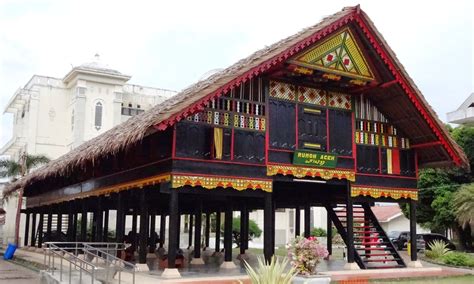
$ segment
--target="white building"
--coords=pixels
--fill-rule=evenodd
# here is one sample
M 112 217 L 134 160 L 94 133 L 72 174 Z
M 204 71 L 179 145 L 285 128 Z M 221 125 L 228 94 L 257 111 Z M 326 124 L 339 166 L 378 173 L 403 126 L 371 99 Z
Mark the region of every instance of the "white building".
M 373 212 L 381 226 L 385 231 L 387 233 L 394 231 L 410 231 L 410 222 L 408 218 L 404 215 L 399 205 L 397 204 L 393 204 L 391 205 L 377 205 L 372 207 Z M 431 231 L 422 227 L 418 223 L 416 229 L 418 234 L 426 233 L 430 233 Z
M 127 84 L 131 77 L 123 74 L 100 63 L 98 56 L 96 55 L 95 61 L 72 68 L 62 79 L 35 75 L 28 81 L 24 87 L 17 90 L 5 108 L 4 113 L 13 113 L 13 134 L 11 140 L 0 149 L 0 156 L 5 155 L 15 159 L 19 157 L 20 152 L 25 151 L 29 154 L 44 154 L 53 159 L 62 155 L 86 141 L 121 123 L 131 116 L 142 112 L 163 101 L 176 93 L 173 91 Z
M 474 93 L 471 93 L 469 97 L 464 101 L 458 109 L 452 112 L 447 113 L 447 119 L 449 123 L 460 124 L 470 126 L 474 126 Z
M 97 54 L 93 61 L 73 68 L 62 78 L 35 75 L 21 88 L 16 91 L 4 109 L 4 113 L 11 113 L 13 117 L 13 129 L 12 138 L 0 150 L 0 156 L 8 157 L 14 160 L 18 160 L 21 154 L 25 152 L 32 155 L 44 154 L 51 159 L 55 159 L 88 140 L 102 133 L 126 120 L 130 117 L 144 111 L 174 95 L 176 92 L 163 89 L 127 84 L 131 77 L 108 67 L 100 62 Z M 5 243 L 14 239 L 15 218 L 17 199 L 13 197 L 2 205 L 6 212 L 4 225 L 0 225 L 0 238 Z M 22 231 L 19 238 L 23 237 Z

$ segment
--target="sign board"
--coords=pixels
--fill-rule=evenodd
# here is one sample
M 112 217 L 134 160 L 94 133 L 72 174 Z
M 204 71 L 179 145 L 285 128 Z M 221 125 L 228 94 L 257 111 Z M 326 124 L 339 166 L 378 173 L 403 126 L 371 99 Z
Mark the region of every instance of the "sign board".
M 310 151 L 296 150 L 293 157 L 293 164 L 298 165 L 320 167 L 335 168 L 337 163 L 337 156 L 333 154 L 321 152 Z

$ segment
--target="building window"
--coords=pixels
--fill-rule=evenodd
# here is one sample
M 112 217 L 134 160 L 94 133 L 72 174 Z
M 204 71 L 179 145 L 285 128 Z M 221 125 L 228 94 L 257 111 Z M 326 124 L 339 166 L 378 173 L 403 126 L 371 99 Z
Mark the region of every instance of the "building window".
M 138 104 L 136 108 L 133 108 L 132 104 L 128 104 L 128 108 L 127 106 L 126 108 L 122 102 L 121 114 L 123 115 L 130 116 L 134 116 L 142 113 L 146 110 L 141 109 L 141 106 L 139 105 Z
M 100 130 L 102 126 L 102 119 L 103 107 L 101 102 L 97 102 L 95 106 L 95 128 L 96 130 Z

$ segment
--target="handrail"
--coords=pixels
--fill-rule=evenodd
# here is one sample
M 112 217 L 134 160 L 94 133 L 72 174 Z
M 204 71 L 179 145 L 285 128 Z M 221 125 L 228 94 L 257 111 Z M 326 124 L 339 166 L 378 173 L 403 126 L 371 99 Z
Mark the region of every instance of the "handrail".
M 60 281 L 62 281 L 63 267 L 63 258 L 69 263 L 69 283 L 71 283 L 71 279 L 72 267 L 79 271 L 80 283 L 82 280 L 82 275 L 83 271 L 90 275 L 92 283 L 98 278 L 97 272 L 99 268 L 102 268 L 105 273 L 105 282 L 109 282 L 109 276 L 112 275 L 112 279 L 118 271 L 118 282 L 121 283 L 121 274 L 122 270 L 132 274 L 133 283 L 135 283 L 135 276 L 136 268 L 135 264 L 125 261 L 118 257 L 116 255 L 118 251 L 123 250 L 123 244 L 115 243 L 95 242 L 45 242 L 44 253 L 44 263 L 48 268 L 52 275 L 54 275 L 55 265 L 55 257 L 60 258 Z M 81 252 L 85 256 L 90 256 L 90 259 L 95 259 L 95 264 L 91 261 L 86 261 L 87 257 L 82 259 L 77 256 Z M 105 266 L 103 267 L 99 264 L 99 258 L 105 261 Z M 111 274 L 110 269 L 114 269 Z M 69 260 L 66 256 L 70 256 Z M 48 264 L 47 261 L 47 255 L 48 257 Z
M 89 252 L 96 251 L 96 264 L 99 257 L 105 261 L 107 266 L 113 265 L 117 270 L 119 274 L 119 284 L 120 282 L 122 269 L 132 274 L 132 283 L 135 283 L 135 273 L 137 269 L 135 264 L 126 261 L 116 256 L 95 247 L 90 244 L 97 244 L 95 243 L 84 243 L 84 250 Z M 106 277 L 107 281 L 109 274 L 107 270 Z
M 79 258 L 75 255 L 62 248 L 58 246 L 53 243 L 49 242 L 45 243 L 46 247 L 44 247 L 44 263 L 48 268 L 52 275 L 54 275 L 55 269 L 55 255 L 60 259 L 59 273 L 60 281 L 61 283 L 63 276 L 63 260 L 65 259 L 69 264 L 69 283 L 71 283 L 72 271 L 72 267 L 74 264 L 74 268 L 79 270 L 79 282 L 82 282 L 82 275 L 83 271 L 91 275 L 91 283 L 93 284 L 95 280 L 96 272 L 98 268 L 92 263 L 85 260 Z M 71 256 L 70 260 L 64 256 Z M 86 269 L 90 266 L 90 270 Z M 48 255 L 48 262 L 46 260 Z

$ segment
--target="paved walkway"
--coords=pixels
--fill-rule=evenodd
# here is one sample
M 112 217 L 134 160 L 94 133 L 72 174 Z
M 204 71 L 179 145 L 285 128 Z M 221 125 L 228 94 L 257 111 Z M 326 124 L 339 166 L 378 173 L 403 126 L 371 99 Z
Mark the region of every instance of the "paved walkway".
M 0 284 L 33 284 L 40 283 L 39 273 L 33 271 L 29 269 L 11 262 L 3 260 L 3 257 L 0 261 Z

